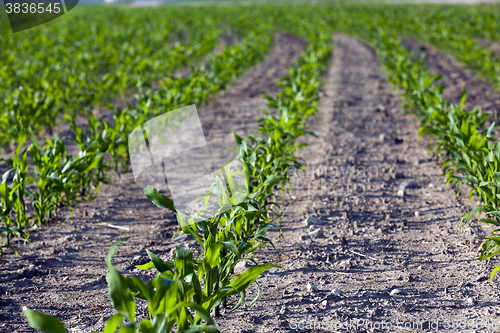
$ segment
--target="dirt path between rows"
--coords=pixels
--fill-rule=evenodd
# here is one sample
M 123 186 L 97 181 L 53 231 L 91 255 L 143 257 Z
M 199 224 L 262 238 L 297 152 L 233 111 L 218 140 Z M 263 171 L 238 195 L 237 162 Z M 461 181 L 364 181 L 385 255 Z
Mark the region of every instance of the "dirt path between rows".
M 146 248 L 171 261 L 175 245 L 194 246 L 188 239 L 172 243 L 171 239 L 178 226 L 173 214 L 155 207 L 135 184 L 131 175 L 127 173 L 120 182 L 115 176 L 111 184 L 102 187 L 102 191 L 93 202 L 80 204 L 68 221 L 64 221 L 67 212 L 62 212 L 62 221 L 31 230 L 31 243 L 16 245 L 21 255 L 7 255 L 0 267 L 0 332 L 35 332 L 28 325 L 21 312 L 22 305 L 59 317 L 71 332 L 89 332 L 104 328 L 104 323 L 115 311 L 110 304 L 105 277 L 107 271 L 104 260 L 113 242 L 124 237 L 131 237 L 129 241 L 120 246 L 113 260 L 117 267 L 130 270 L 141 277 L 141 272 L 133 266 L 148 262 Z M 217 116 L 217 122 L 236 127 L 240 126 L 243 120 L 251 123 L 256 129 L 256 121 L 263 115 L 258 111 L 266 108 L 267 102 L 260 94 L 277 92 L 276 80 L 288 74 L 288 65 L 296 61 L 307 43 L 298 37 L 279 32 L 272 53 L 261 63 L 236 80 L 229 90 L 216 98 L 215 102 L 208 106 Z M 147 317 L 147 304 L 139 301 L 137 305 L 139 319 Z
M 456 61 L 453 57 L 446 53 L 438 50 L 427 44 L 415 40 L 404 38 L 402 43 L 404 47 L 415 53 L 416 58 L 425 52 L 425 61 L 428 67 L 432 69 L 435 75 L 443 75 L 444 78 L 437 82 L 446 82 L 446 87 L 443 96 L 459 105 L 463 89 L 466 88 L 467 95 L 466 104 L 469 109 L 479 107 L 484 111 L 491 113 L 490 121 L 494 121 L 494 114 L 495 110 L 500 110 L 500 92 L 494 89 L 492 84 L 486 82 L 486 80 L 477 76 L 473 71 L 465 68 Z
M 300 177 L 293 193 L 296 199 L 286 205 L 281 224 L 286 239 L 279 240 L 277 231 L 271 234 L 284 260 L 279 263 L 283 269 L 272 269 L 258 280 L 263 289 L 260 300 L 252 307 L 226 314 L 217 322 L 224 332 L 289 332 L 292 326 L 306 332 L 363 332 L 388 331 L 387 326 L 392 324 L 393 331 L 402 332 L 405 325 L 415 332 L 473 332 L 469 330 L 446 329 L 453 319 L 462 324 L 498 324 L 498 287 L 487 282 L 488 272 L 484 262 L 473 261 L 476 254 L 472 247 L 463 247 L 462 243 L 481 231 L 475 227 L 464 232 L 463 237 L 458 230 L 458 223 L 467 209 L 467 201 L 445 186 L 439 169 L 429 158 L 424 139 L 416 145 L 417 127 L 412 116 L 405 115 L 400 108 L 400 100 L 389 84 L 385 83 L 374 49 L 355 39 L 337 34 L 331 68 L 325 78 L 328 97 L 322 99 L 319 121 L 310 127 L 319 137 L 310 141 L 311 146 L 303 149 L 300 154 L 308 163 L 308 173 Z M 312 230 L 303 224 L 304 218 L 312 215 L 325 222 L 319 227 L 325 236 L 311 239 L 300 237 Z M 276 262 L 277 256 L 270 248 L 256 256 L 259 262 Z M 418 188 L 405 190 L 404 198 L 396 195 L 402 181 L 414 181 Z M 320 289 L 314 292 L 307 292 L 308 282 Z M 255 289 L 247 297 L 251 300 L 256 293 Z M 494 332 L 488 328 L 480 332 Z

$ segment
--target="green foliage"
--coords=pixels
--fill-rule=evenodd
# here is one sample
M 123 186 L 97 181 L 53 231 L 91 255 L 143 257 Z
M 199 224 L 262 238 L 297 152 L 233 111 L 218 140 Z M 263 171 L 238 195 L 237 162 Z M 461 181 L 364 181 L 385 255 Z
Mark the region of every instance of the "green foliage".
M 42 332 L 47 333 L 65 333 L 67 332 L 63 325 L 57 318 L 44 314 L 31 310 L 23 306 L 23 312 L 31 326 L 36 329 Z
M 73 204 L 84 198 L 89 200 L 98 192 L 100 184 L 109 182 L 107 172 L 111 169 L 117 170 L 127 170 L 129 161 L 128 138 L 129 133 L 144 122 L 163 113 L 188 105 L 195 104 L 203 105 L 209 97 L 224 89 L 247 69 L 260 61 L 270 50 L 273 44 L 272 32 L 269 26 L 251 16 L 241 14 L 234 17 L 230 23 L 234 25 L 234 31 L 248 34 L 243 41 L 228 48 L 218 55 L 209 57 L 206 67 L 194 68 L 187 78 L 169 78 L 161 82 L 162 88 L 153 92 L 149 90 L 136 96 L 137 104 L 124 109 L 120 109 L 109 106 L 113 112 L 114 126 L 101 119 L 96 119 L 93 113 L 87 112 L 89 127 L 84 131 L 76 124 L 73 116 L 68 113 L 64 115 L 74 133 L 74 140 L 78 145 L 79 151 L 76 155 L 69 154 L 60 138 L 55 135 L 52 140 L 46 139 L 46 145 L 42 147 L 33 132 L 29 129 L 32 145 L 21 154 L 20 162 L 6 160 L 7 164 L 16 172 L 16 179 L 27 179 L 8 186 L 7 174 L 4 178 L 5 193 L 0 193 L 0 199 L 7 198 L 2 207 L 5 211 L 5 215 L 2 219 L 4 226 L 0 233 L 5 238 L 4 245 L 0 249 L 10 247 L 10 241 L 16 234 L 24 236 L 27 241 L 30 234 L 26 230 L 33 224 L 33 219 L 26 214 L 24 195 L 33 197 L 34 220 L 39 224 L 46 222 L 56 213 L 58 208 L 65 204 L 72 210 Z M 34 177 L 26 176 L 27 166 L 26 151 L 29 151 L 35 171 Z M 26 139 L 26 133 L 19 117 L 20 126 L 24 129 L 19 133 L 17 156 Z M 24 190 L 28 183 L 36 182 L 36 191 Z M 15 211 L 16 227 L 12 226 L 11 211 Z M 212 39 L 212 35 L 208 34 L 205 38 Z M 9 189 L 15 189 L 15 195 Z
M 29 31 L 5 37 L 0 44 L 11 53 L 1 54 L 0 145 L 6 147 L 17 137 L 17 145 L 13 159 L 4 160 L 10 169 L 3 176 L 0 186 L 1 222 L 0 234 L 6 239 L 0 250 L 11 247 L 10 240 L 16 237 L 29 238 L 28 226 L 45 222 L 64 204 L 70 208 L 82 198 L 91 199 L 112 170 L 128 170 L 128 134 L 144 122 L 166 112 L 191 104 L 202 105 L 219 92 L 225 90 L 238 76 L 263 59 L 273 46 L 273 26 L 308 39 L 310 44 L 279 84 L 284 89 L 273 96 L 266 96 L 271 112 L 265 112 L 259 123 L 259 137 L 236 138 L 246 179 L 246 192 L 222 200 L 232 208 L 215 216 L 189 224 L 186 216 L 176 210 L 171 200 L 152 188 L 143 190 L 156 206 L 170 210 L 176 214 L 184 233 L 192 235 L 203 250 L 196 259 L 190 250 L 178 247 L 173 262 L 165 262 L 149 251 L 151 262 L 138 268 L 156 270 L 156 277 L 147 283 L 116 270 L 110 262 L 116 243 L 106 260 L 111 301 L 118 312 L 107 321 L 105 332 L 169 332 L 175 327 L 178 332 L 217 332 L 211 314 L 218 315 L 220 306 L 229 307 L 228 298 L 239 294 L 231 311 L 239 308 L 246 299 L 246 290 L 270 265 L 258 265 L 251 256 L 254 251 L 265 245 L 275 246 L 264 236 L 269 229 L 277 226 L 269 222 L 269 214 L 280 215 L 276 199 L 290 186 L 289 175 L 303 166 L 294 155 L 302 135 L 313 135 L 304 125 L 316 112 L 321 89 L 320 79 L 331 53 L 331 32 L 336 31 L 355 35 L 375 45 L 380 60 L 389 71 L 388 80 L 402 89 L 405 108 L 417 115 L 422 125 L 419 135 L 433 138 L 429 147 L 442 167 L 447 183 L 470 186 L 469 197 L 476 195 L 482 200 L 480 206 L 465 215 L 462 223 L 469 224 L 477 212 L 480 222 L 500 226 L 500 148 L 495 137 L 496 124 L 488 125 L 489 115 L 479 109 L 467 110 L 465 106 L 465 90 L 459 106 L 442 97 L 444 87 L 424 64 L 424 57 L 417 59 L 400 44 L 399 36 L 414 37 L 450 52 L 459 60 L 498 86 L 500 61 L 490 49 L 482 47 L 477 38 L 498 39 L 498 14 L 479 9 L 464 10 L 460 7 L 427 6 L 343 5 L 251 6 L 150 9 L 89 8 L 75 14 L 71 21 L 59 20 L 42 27 L 44 33 Z M 105 105 L 113 114 L 113 125 L 88 112 L 89 128 L 83 132 L 76 124 L 73 117 L 132 90 L 136 90 L 135 101 L 123 109 Z M 51 130 L 62 112 L 70 124 L 79 148 L 77 155 L 69 154 L 57 135 L 43 145 L 34 137 L 46 129 Z M 45 332 L 65 332 L 64 328 L 52 317 L 24 310 L 32 326 Z M 480 258 L 488 260 L 500 254 L 500 232 L 498 228 L 482 242 Z M 220 54 L 208 56 L 227 27 L 242 38 L 241 42 L 226 48 Z M 136 322 L 135 298 L 148 300 L 149 318 Z M 234 275 L 234 267 L 242 260 L 253 261 L 256 265 L 240 275 Z M 192 65 L 188 77 L 166 77 L 179 67 Z M 32 196 L 34 214 L 26 213 L 25 196 Z M 150 83 L 161 78 L 159 89 L 151 89 Z M 35 174 L 28 174 L 28 152 Z M 29 134 L 33 144 L 23 149 Z M 500 270 L 500 266 L 493 270 L 491 278 Z M 203 57 L 204 65 L 195 65 Z M 37 191 L 29 190 L 34 182 Z
M 157 207 L 169 209 L 176 214 L 182 229 L 185 234 L 191 235 L 203 250 L 196 262 L 197 271 L 199 276 L 204 278 L 204 292 L 203 297 L 207 298 L 216 290 L 230 286 L 234 268 L 239 261 L 246 260 L 253 261 L 251 254 L 259 248 L 272 242 L 263 236 L 270 227 L 278 227 L 270 222 L 259 206 L 258 202 L 247 198 L 236 204 L 229 210 L 214 218 L 189 224 L 183 214 L 176 210 L 171 200 L 149 186 L 143 191 Z M 244 290 L 240 290 L 241 299 L 237 306 L 242 304 L 245 298 Z M 221 302 L 214 302 L 210 307 L 210 311 Z M 220 301 L 225 301 L 227 295 Z
M 99 332 L 109 333 L 120 332 L 164 333 L 171 332 L 175 328 L 175 332 L 218 332 L 209 312 L 224 298 L 242 293 L 266 270 L 277 266 L 271 265 L 263 265 L 252 267 L 239 275 L 233 276 L 226 287 L 207 290 L 200 282 L 199 262 L 193 258 L 192 250 L 180 247 L 176 248 L 173 262 L 165 262 L 154 254 L 148 251 L 148 255 L 152 259 L 151 263 L 137 267 L 145 270 L 150 269 L 156 269 L 156 277 L 146 283 L 133 275 L 128 276 L 124 275 L 114 268 L 111 261 L 117 246 L 126 239 L 122 239 L 112 246 L 106 260 L 108 270 L 107 279 L 110 299 L 117 313 L 108 319 L 104 330 Z M 32 327 L 42 332 L 49 333 L 61 333 L 66 331 L 60 321 L 54 317 L 40 313 L 24 308 L 24 313 Z M 148 301 L 149 318 L 136 321 L 136 298 Z
M 210 15 L 210 11 L 193 12 L 187 8 L 178 8 L 160 11 L 149 8 L 131 9 L 127 10 L 116 7 L 84 6 L 81 10 L 77 8 L 70 16 L 38 27 L 15 34 L 7 31 L 8 26 L 2 27 L 1 49 L 10 51 L 0 54 L 1 69 L 0 74 L 0 147 L 11 143 L 16 134 L 17 117 L 23 117 L 25 127 L 31 127 L 37 134 L 46 129 L 51 130 L 62 112 L 74 115 L 124 93 L 131 88 L 140 89 L 155 80 L 163 78 L 183 66 L 192 65 L 215 48 L 223 29 Z
M 0 228 L 0 235 L 5 236 L 4 243 L 0 248 L 0 262 L 4 255 L 3 248 L 10 248 L 17 253 L 15 249 L 10 246 L 10 240 L 17 235 L 22 236 L 26 241 L 30 233 L 26 230 L 29 224 L 29 219 L 26 212 L 25 201 L 25 197 L 27 190 L 26 186 L 33 182 L 33 179 L 27 174 L 28 168 L 27 153 L 27 149 L 21 149 L 27 138 L 27 133 L 20 123 L 21 130 L 18 133 L 18 142 L 20 143 L 15 152 L 13 159 L 2 159 L 11 169 L 3 174 L 0 186 L 0 204 L 1 214 L 0 219 L 4 226 Z M 13 171 L 14 175 L 10 186 L 7 182 L 9 175 Z

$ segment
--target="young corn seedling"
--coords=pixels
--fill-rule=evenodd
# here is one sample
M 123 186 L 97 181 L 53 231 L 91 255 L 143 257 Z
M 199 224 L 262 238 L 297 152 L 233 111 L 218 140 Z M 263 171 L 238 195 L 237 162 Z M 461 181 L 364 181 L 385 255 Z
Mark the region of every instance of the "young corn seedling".
M 27 149 L 21 150 L 23 145 L 27 138 L 26 132 L 22 126 L 18 132 L 18 146 L 14 154 L 13 159 L 2 159 L 11 169 L 3 174 L 0 186 L 0 196 L 1 214 L 0 219 L 4 225 L 0 230 L 0 235 L 4 237 L 4 242 L 0 249 L 0 262 L 4 255 L 3 248 L 9 248 L 17 252 L 10 244 L 11 239 L 17 235 L 22 236 L 26 241 L 30 238 L 27 229 L 29 226 L 29 217 L 26 212 L 26 208 L 24 199 L 27 191 L 26 185 L 33 183 L 34 179 L 27 175 L 28 168 L 27 153 Z M 14 173 L 11 185 L 7 185 L 8 177 L 12 171 Z
M 193 268 L 192 254 L 190 250 L 178 247 L 176 250 L 174 262 L 164 262 L 153 254 L 148 252 L 153 261 L 158 266 L 148 265 L 140 267 L 144 269 L 158 267 L 157 277 L 147 283 L 134 276 L 126 277 L 113 267 L 111 260 L 117 246 L 122 240 L 115 243 L 111 248 L 106 260 L 106 264 L 109 270 L 106 279 L 108 283 L 110 300 L 117 311 L 117 313 L 108 319 L 104 330 L 99 332 L 118 332 L 170 333 L 176 325 L 176 332 L 220 332 L 213 326 L 214 322 L 210 317 L 208 311 L 203 308 L 200 303 L 196 301 L 200 295 L 196 293 L 200 286 Z M 39 313 L 25 308 L 24 313 L 32 327 L 46 333 L 67 333 L 62 323 L 54 317 Z M 148 304 L 149 318 L 136 321 L 136 302 L 134 297 L 147 300 Z M 203 319 L 207 324 L 200 323 Z
M 211 332 L 219 332 L 216 328 L 213 320 L 210 316 L 210 311 L 219 304 L 221 299 L 242 293 L 266 270 L 277 266 L 271 265 L 256 266 L 233 278 L 225 288 L 218 288 L 209 292 L 203 289 L 199 277 L 199 270 L 191 250 L 177 246 L 173 262 L 166 262 L 148 251 L 151 262 L 137 267 L 144 270 L 157 269 L 156 277 L 147 283 L 129 273 L 130 277 L 123 275 L 112 266 L 111 259 L 118 244 L 126 239 L 117 242 L 112 246 L 106 260 L 109 272 L 106 277 L 108 283 L 110 299 L 118 313 L 108 319 L 105 328 L 102 332 L 169 333 L 173 331 L 180 333 Z M 35 328 L 46 333 L 67 333 L 62 323 L 54 317 L 42 314 L 25 308 L 24 313 L 31 325 Z M 148 301 L 149 318 L 138 321 L 136 317 L 136 298 Z
M 211 219 L 207 219 L 189 224 L 185 215 L 181 212 L 176 210 L 172 201 L 148 185 L 143 191 L 156 206 L 170 210 L 176 214 L 182 229 L 185 234 L 191 235 L 203 250 L 198 257 L 195 262 L 197 268 L 198 276 L 203 277 L 204 283 L 203 298 L 210 298 L 213 293 L 222 288 L 226 288 L 232 284 L 231 280 L 234 276 L 234 268 L 239 261 L 246 260 L 253 261 L 251 254 L 259 248 L 267 244 L 274 246 L 271 241 L 264 237 L 268 229 L 277 226 L 269 222 L 266 215 L 260 208 L 258 202 L 249 198 L 245 198 L 223 213 Z M 214 310 L 217 316 L 219 312 L 219 305 L 226 307 L 228 294 L 210 304 L 210 310 Z M 246 295 L 245 290 L 239 290 L 240 299 L 232 311 L 236 310 L 244 302 Z M 253 266 L 255 272 L 265 269 L 276 266 L 264 265 Z M 260 294 L 260 287 L 257 283 L 258 289 L 258 296 L 250 303 L 254 305 Z

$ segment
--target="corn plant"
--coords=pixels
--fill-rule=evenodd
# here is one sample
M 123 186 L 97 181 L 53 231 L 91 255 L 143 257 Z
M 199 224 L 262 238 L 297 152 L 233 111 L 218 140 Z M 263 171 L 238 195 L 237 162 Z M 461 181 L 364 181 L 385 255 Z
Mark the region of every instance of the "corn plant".
M 61 166 L 67 161 L 66 148 L 62 141 L 56 136 L 51 140 L 46 139 L 47 143 L 45 147 L 41 147 L 37 139 L 33 135 L 33 143 L 29 149 L 33 164 L 36 171 L 35 179 L 37 180 L 37 190 L 30 195 L 34 198 L 33 205 L 36 221 L 40 225 L 53 217 L 52 215 L 56 213 L 58 208 L 65 202 L 71 208 L 71 189 L 65 184 L 61 178 Z
M 54 216 L 59 208 L 65 205 L 72 211 L 72 205 L 83 198 L 90 199 L 98 191 L 100 184 L 108 181 L 106 173 L 110 168 L 102 161 L 107 152 L 99 150 L 108 148 L 108 143 L 99 135 L 82 147 L 82 151 L 77 155 L 68 155 L 64 144 L 58 136 L 54 136 L 52 140 L 46 139 L 46 144 L 42 146 L 30 128 L 27 132 L 23 127 L 19 132 L 18 142 L 19 144 L 14 154 L 14 159 L 6 159 L 2 160 L 12 169 L 3 174 L 2 180 L 0 198 L 2 206 L 2 220 L 5 227 L 1 230 L 5 240 L 4 247 L 9 246 L 11 238 L 14 236 L 13 229 L 27 241 L 29 237 L 28 229 L 32 224 L 32 217 L 40 225 Z M 26 213 L 25 196 L 31 196 L 34 214 L 30 215 Z M 34 169 L 34 175 L 27 175 L 28 165 L 27 152 L 30 152 L 31 164 Z M 33 143 L 21 152 L 22 148 L 29 134 Z M 25 186 L 36 182 L 36 191 L 32 191 Z M 8 177 L 11 172 L 15 173 L 9 186 Z M 100 133 L 106 133 L 105 129 Z M 11 228 L 14 224 L 16 229 Z
M 62 112 L 74 115 L 87 108 L 91 108 L 114 98 L 130 89 L 138 89 L 166 76 L 181 67 L 194 64 L 213 50 L 221 35 L 221 26 L 212 17 L 217 14 L 208 9 L 198 13 L 182 8 L 159 11 L 144 9 L 128 11 L 115 8 L 101 8 L 89 5 L 84 15 L 76 15 L 71 24 L 59 22 L 57 27 L 46 25 L 41 26 L 43 33 L 39 35 L 28 30 L 15 37 L 1 28 L 6 37 L 0 43 L 8 52 L 0 55 L 2 66 L 0 85 L 0 108 L 2 112 L 0 119 L 0 146 L 7 147 L 17 135 L 17 116 L 30 115 L 23 119 L 26 127 L 30 127 L 38 134 L 45 130 L 51 131 Z
M 268 229 L 277 226 L 269 222 L 267 216 L 260 208 L 258 202 L 249 198 L 245 198 L 239 202 L 235 202 L 232 208 L 217 216 L 212 219 L 207 219 L 189 224 L 187 218 L 182 212 L 176 210 L 172 201 L 148 185 L 143 191 L 156 206 L 172 211 L 177 217 L 184 233 L 193 236 L 195 240 L 203 249 L 196 261 L 198 275 L 204 278 L 204 297 L 207 297 L 220 288 L 225 288 L 231 284 L 231 279 L 234 275 L 234 268 L 239 261 L 248 260 L 255 262 L 252 258 L 252 253 L 259 248 L 267 244 L 274 246 L 270 240 L 264 237 Z M 216 315 L 218 315 L 220 301 L 225 308 L 227 306 L 226 295 L 219 301 L 215 302 L 209 309 L 215 308 Z M 245 301 L 246 293 L 242 289 L 239 302 L 231 311 L 235 310 Z M 257 295 L 250 305 L 254 304 L 260 295 L 260 288 L 257 283 L 258 289 Z M 269 267 L 264 265 L 254 267 Z
M 260 274 L 275 265 L 261 265 L 250 268 L 238 276 L 234 276 L 228 285 L 224 288 L 219 288 L 208 291 L 203 289 L 199 279 L 200 275 L 197 260 L 193 259 L 192 251 L 178 246 L 175 252 L 173 262 L 165 262 L 151 252 L 147 252 L 152 262 L 137 267 L 144 270 L 156 269 L 156 277 L 147 283 L 130 274 L 123 275 L 113 267 L 111 260 L 118 244 L 126 239 L 115 242 L 106 258 L 106 264 L 109 270 L 106 279 L 108 283 L 110 299 L 117 313 L 108 319 L 104 330 L 99 332 L 116 332 L 169 333 L 175 328 L 175 332 L 183 333 L 206 332 L 219 332 L 216 328 L 213 320 L 210 316 L 210 311 L 219 304 L 221 299 L 244 292 L 256 279 Z M 48 333 L 67 333 L 62 323 L 54 317 L 39 313 L 25 308 L 24 313 L 31 325 L 38 330 Z M 147 300 L 149 317 L 140 321 L 136 321 L 136 298 Z
M 29 231 L 26 230 L 29 226 L 29 217 L 26 211 L 25 202 L 24 198 L 27 192 L 27 185 L 33 183 L 34 179 L 27 174 L 28 168 L 27 149 L 21 149 L 27 138 L 27 134 L 21 124 L 18 134 L 18 139 L 19 145 L 15 151 L 13 159 L 2 159 L 11 169 L 3 174 L 0 186 L 0 199 L 1 213 L 0 221 L 4 224 L 0 229 L 0 235 L 4 238 L 4 242 L 0 249 L 0 262 L 3 257 L 3 249 L 8 248 L 12 249 L 17 253 L 14 248 L 10 245 L 10 240 L 17 235 L 22 236 L 27 241 L 29 237 Z M 14 174 L 10 186 L 7 181 L 11 171 Z
M 31 195 L 35 198 L 34 206 L 38 222 L 43 223 L 47 213 L 55 212 L 64 201 L 71 211 L 72 203 L 85 198 L 88 200 L 92 199 L 92 195 L 96 194 L 101 183 L 108 183 L 106 173 L 109 169 L 103 161 L 106 151 L 100 151 L 99 147 L 94 147 L 101 142 L 94 139 L 80 151 L 78 155 L 68 155 L 64 144 L 58 136 L 54 136 L 52 140 L 46 139 L 46 145 L 42 147 L 36 138 L 32 136 L 33 143 L 30 148 L 30 152 L 35 170 L 37 183 L 37 191 Z
M 24 194 L 33 197 L 34 218 L 40 224 L 45 222 L 56 214 L 58 209 L 64 204 L 72 211 L 73 205 L 82 199 L 90 200 L 98 191 L 101 183 L 108 183 L 108 170 L 128 170 L 128 134 L 145 121 L 170 110 L 195 103 L 203 104 L 214 94 L 224 89 L 248 68 L 263 59 L 273 44 L 271 27 L 263 22 L 256 24 L 248 24 L 251 18 L 239 15 L 234 23 L 235 29 L 248 35 L 242 42 L 225 49 L 222 53 L 209 58 L 206 67 L 194 68 L 188 78 L 168 78 L 162 82 L 162 88 L 154 92 L 150 90 L 135 96 L 137 104 L 133 106 L 128 101 L 128 108 L 120 109 L 108 106 L 113 110 L 114 127 L 104 120 L 98 120 L 91 112 L 87 111 L 89 127 L 84 131 L 76 124 L 73 115 L 68 113 L 64 116 L 74 133 L 74 141 L 78 144 L 79 152 L 74 155 L 68 153 L 65 146 L 59 137 L 55 136 L 43 146 L 36 138 L 36 131 L 29 130 L 32 143 L 29 149 L 36 176 L 30 181 L 38 184 L 34 192 L 16 189 L 22 197 L 17 196 L 14 208 L 23 229 L 27 229 L 30 225 L 29 218 L 25 213 Z M 203 38 L 212 39 L 220 33 L 215 30 Z M 5 230 L 6 244 L 10 241 L 12 234 Z M 20 147 L 27 139 L 19 139 Z M 27 136 L 24 130 L 19 135 Z M 210 22 L 211 28 L 216 23 Z

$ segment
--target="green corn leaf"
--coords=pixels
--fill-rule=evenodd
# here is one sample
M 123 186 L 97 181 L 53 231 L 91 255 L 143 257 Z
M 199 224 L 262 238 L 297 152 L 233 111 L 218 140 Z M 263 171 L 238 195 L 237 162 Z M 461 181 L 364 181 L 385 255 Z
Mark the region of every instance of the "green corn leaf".
M 149 269 L 154 268 L 156 267 L 154 263 L 155 262 L 150 262 L 142 265 L 138 265 L 134 267 L 144 270 L 145 270 Z
M 500 226 L 500 222 L 497 221 L 493 219 L 479 219 L 478 222 L 482 223 L 486 223 L 495 225 Z
M 178 309 L 183 308 L 190 308 L 196 311 L 196 312 L 203 320 L 209 324 L 215 325 L 208 311 L 205 309 L 199 304 L 192 302 L 181 302 L 178 304 L 169 311 L 170 313 L 173 312 Z
M 28 130 L 30 138 L 31 138 L 32 142 L 35 147 L 39 152 L 43 152 L 43 149 L 41 145 L 34 134 L 31 128 L 28 129 Z
M 139 326 L 140 332 L 143 333 L 157 333 L 155 328 L 148 320 L 144 319 L 140 322 Z
M 258 238 L 263 236 L 267 233 L 268 229 L 272 227 L 276 227 L 276 225 L 270 223 L 266 223 L 268 224 L 261 225 L 257 230 L 254 236 L 254 238 Z
M 497 272 L 498 273 L 500 270 L 500 266 L 498 266 L 494 268 L 490 275 L 490 277 L 489 281 L 492 282 L 493 279 Z
M 155 330 L 156 333 L 170 332 L 170 330 L 168 327 L 168 318 L 166 313 L 160 313 L 155 316 L 153 320 L 153 326 Z
M 133 323 L 128 323 L 121 325 L 118 331 L 118 333 L 137 333 L 137 328 L 136 323 L 132 322 Z
M 255 298 L 251 302 L 249 305 L 249 307 L 250 307 L 255 304 L 258 299 L 260 296 L 261 290 L 260 285 L 256 280 L 255 283 L 257 286 L 257 294 Z
M 174 265 L 173 264 L 169 262 L 165 262 L 154 254 L 148 250 L 147 249 L 147 253 L 150 258 L 151 259 L 154 266 L 160 273 L 162 273 L 168 270 L 172 270 L 174 267 Z
M 160 277 L 156 281 L 154 286 L 156 290 L 151 303 L 151 307 L 153 310 L 152 316 L 156 316 L 163 313 L 168 313 L 170 309 L 174 307 L 177 301 L 176 294 L 177 296 L 177 285 L 175 280 L 168 278 Z
M 463 109 L 465 105 L 466 95 L 467 97 L 465 86 L 464 89 L 463 89 L 460 101 L 460 108 Z
M 56 318 L 52 316 L 40 313 L 23 307 L 23 312 L 31 326 L 36 329 L 42 332 L 47 333 L 67 333 L 67 332 L 63 324 Z
M 281 267 L 276 265 L 266 264 L 268 265 L 261 265 L 255 266 L 249 269 L 243 273 L 237 276 L 229 285 L 239 292 L 246 289 L 251 284 L 265 271 L 270 268 L 275 267 Z
M 157 191 L 157 190 L 152 187 L 148 185 L 144 190 L 144 192 L 149 199 L 157 206 L 160 208 L 165 208 L 170 210 L 176 214 L 176 210 L 173 201 Z
M 234 307 L 234 308 L 229 311 L 230 312 L 232 312 L 238 309 L 244 302 L 246 298 L 246 292 L 244 289 L 240 294 L 240 298 L 237 303 Z
M 205 260 L 207 261 L 211 268 L 212 268 L 216 267 L 219 263 L 220 255 L 220 249 L 223 245 L 223 244 L 219 242 L 210 246 L 205 249 Z
M 240 257 L 240 254 L 237 247 L 234 243 L 230 242 L 221 242 L 224 246 L 225 247 L 230 251 L 238 258 Z
M 106 279 L 108 283 L 109 293 L 110 298 L 114 306 L 120 315 L 122 315 L 130 321 L 134 321 L 135 317 L 135 301 L 128 286 L 126 279 L 113 267 L 111 262 L 112 256 L 116 250 L 116 247 L 122 242 L 127 240 L 129 238 L 124 238 L 114 243 L 111 248 L 109 253 L 106 258 L 106 264 L 109 270 Z
M 134 286 L 141 292 L 145 299 L 152 301 L 154 296 L 154 290 L 147 285 L 140 279 L 134 276 L 131 277 Z
M 180 274 L 181 278 L 194 272 L 193 259 L 192 250 L 178 246 L 176 246 L 176 250 L 174 256 L 174 263 L 176 271 L 176 274 Z
M 11 234 L 13 237 L 14 235 L 14 233 L 8 228 L 4 227 L 0 227 L 0 232 L 5 232 Z
M 105 328 L 103 332 L 104 333 L 115 333 L 118 327 L 121 323 L 123 320 L 124 316 L 119 314 L 115 314 L 107 320 Z

